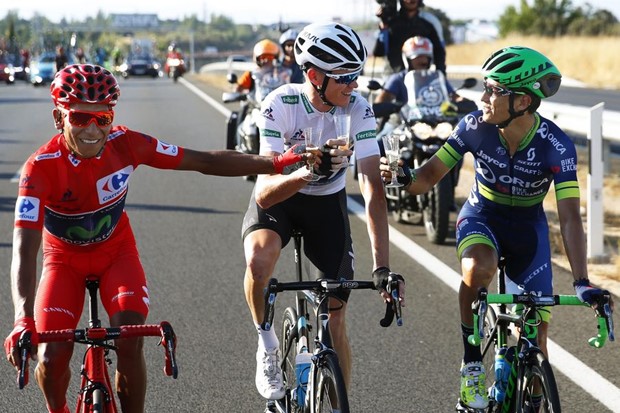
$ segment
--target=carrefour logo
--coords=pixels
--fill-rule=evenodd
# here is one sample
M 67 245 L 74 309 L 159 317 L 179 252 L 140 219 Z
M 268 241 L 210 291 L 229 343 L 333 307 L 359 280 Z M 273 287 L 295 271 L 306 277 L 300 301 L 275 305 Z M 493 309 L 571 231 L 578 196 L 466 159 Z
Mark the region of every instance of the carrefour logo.
M 133 166 L 130 165 L 103 178 L 97 181 L 96 185 L 100 204 L 104 204 L 116 198 L 126 192 L 130 176 L 134 170 Z
M 28 221 L 35 222 L 38 220 L 40 204 L 40 200 L 38 198 L 27 196 L 19 196 L 17 199 L 15 209 L 15 221 Z
M 157 140 L 157 144 L 156 151 L 165 155 L 173 156 L 177 156 L 178 154 L 178 147 L 175 145 L 169 144 L 165 142 Z

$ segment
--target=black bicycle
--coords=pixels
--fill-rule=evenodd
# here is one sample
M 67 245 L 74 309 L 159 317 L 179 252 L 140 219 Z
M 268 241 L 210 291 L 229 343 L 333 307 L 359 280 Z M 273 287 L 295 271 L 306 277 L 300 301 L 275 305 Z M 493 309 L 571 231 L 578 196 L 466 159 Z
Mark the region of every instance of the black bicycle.
M 538 346 L 537 341 L 538 327 L 541 322 L 540 312 L 543 307 L 563 305 L 588 306 L 573 295 L 505 294 L 504 267 L 501 263 L 498 278 L 498 294 L 489 294 L 485 288 L 479 290 L 477 299 L 472 305 L 474 316 L 474 334 L 468 338 L 472 345 L 480 345 L 488 381 L 493 383 L 488 389 L 489 405 L 487 409 L 472 409 L 465 406 L 459 401 L 456 410 L 460 412 L 477 413 L 561 413 L 561 406 L 559 394 L 554 374 L 548 359 Z M 602 348 L 607 339 L 614 341 L 614 327 L 609 293 L 600 296 L 595 310 L 598 324 L 598 334 L 589 340 L 589 344 L 596 348 Z M 508 311 L 507 305 L 516 304 L 517 308 L 515 312 Z
M 280 282 L 276 279 L 271 280 L 265 292 L 265 313 L 262 328 L 267 329 L 272 327 L 277 293 L 284 291 L 296 291 L 296 307 L 287 307 L 283 314 L 280 340 L 281 364 L 286 395 L 280 400 L 268 400 L 265 412 L 295 413 L 306 412 L 316 413 L 331 412 L 336 409 L 343 413 L 349 413 L 349 405 L 347 391 L 337 355 L 333 347 L 329 329 L 329 300 L 335 293 L 345 290 L 376 289 L 372 281 L 342 280 L 321 279 L 314 281 L 302 281 L 301 242 L 302 234 L 296 230 L 293 234 L 295 249 L 296 272 L 298 281 L 292 282 Z M 397 325 L 402 325 L 401 310 L 398 281 L 403 279 L 397 274 L 390 274 L 386 289 L 393 299 L 387 304 L 385 317 L 379 323 L 384 327 L 388 327 L 396 317 Z M 310 322 L 309 308 L 314 311 L 316 331 L 314 340 L 315 350 L 310 349 L 309 338 L 314 326 Z

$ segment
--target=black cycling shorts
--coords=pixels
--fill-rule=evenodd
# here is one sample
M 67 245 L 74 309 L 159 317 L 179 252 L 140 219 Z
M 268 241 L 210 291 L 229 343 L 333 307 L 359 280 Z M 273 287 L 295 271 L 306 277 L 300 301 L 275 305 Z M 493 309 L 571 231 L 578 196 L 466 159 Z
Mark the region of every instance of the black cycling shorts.
M 334 194 L 321 196 L 298 193 L 290 198 L 267 209 L 260 208 L 256 203 L 253 192 L 243 223 L 242 232 L 243 240 L 250 233 L 258 229 L 269 229 L 278 233 L 281 239 L 283 248 L 289 243 L 293 229 L 300 231 L 303 235 L 303 252 L 308 259 L 315 268 L 314 278 L 345 279 L 353 279 L 354 273 L 354 257 L 346 199 L 346 191 L 344 189 Z M 337 296 L 346 301 L 349 296 L 348 292 Z

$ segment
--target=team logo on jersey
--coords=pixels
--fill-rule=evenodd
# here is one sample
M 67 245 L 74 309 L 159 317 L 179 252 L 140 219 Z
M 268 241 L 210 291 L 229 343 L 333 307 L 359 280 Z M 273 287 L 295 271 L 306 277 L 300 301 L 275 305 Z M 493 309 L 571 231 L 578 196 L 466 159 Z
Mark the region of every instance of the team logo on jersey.
M 169 144 L 165 142 L 158 140 L 157 143 L 156 151 L 159 153 L 170 156 L 177 156 L 178 154 L 178 147 L 175 145 Z
M 61 151 L 59 150 L 54 153 L 46 153 L 38 155 L 35 157 L 35 161 L 43 160 L 46 159 L 50 159 L 59 158 L 61 155 Z
M 527 161 L 532 162 L 535 158 L 536 157 L 535 148 L 530 148 L 527 153 Z
M 260 136 L 263 137 L 281 138 L 281 135 L 279 131 L 268 129 L 259 129 L 260 133 Z
M 126 192 L 131 174 L 134 170 L 133 166 L 130 165 L 105 177 L 98 180 L 96 186 L 100 204 L 106 203 L 118 197 Z
M 81 161 L 72 154 L 70 154 L 69 153 L 68 158 L 70 162 L 73 166 L 77 167 Z
M 478 120 L 473 114 L 469 114 L 465 116 L 464 121 L 466 126 L 465 127 L 465 131 L 474 130 L 476 130 L 478 126 L 479 122 L 482 122 L 482 115 Z
M 37 222 L 39 214 L 40 201 L 38 198 L 27 196 L 19 196 L 16 201 L 15 214 L 15 221 L 26 221 Z
M 364 114 L 363 119 L 366 119 L 371 118 L 375 116 L 373 110 L 372 112 L 372 108 L 369 106 L 367 106 Z
M 273 111 L 272 107 L 269 107 L 262 112 L 262 116 L 266 119 L 272 121 L 276 120 L 275 119 L 273 115 Z
M 295 95 L 283 95 L 285 96 L 281 96 L 281 99 L 284 104 L 298 104 L 299 102 L 299 96 Z

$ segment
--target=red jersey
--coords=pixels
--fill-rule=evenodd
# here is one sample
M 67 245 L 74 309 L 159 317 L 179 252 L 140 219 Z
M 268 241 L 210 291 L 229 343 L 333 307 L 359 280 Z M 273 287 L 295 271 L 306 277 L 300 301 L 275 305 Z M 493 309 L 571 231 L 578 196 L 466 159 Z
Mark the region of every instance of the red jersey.
M 116 126 L 111 129 L 104 147 L 99 156 L 87 159 L 76 158 L 67 147 L 62 134 L 57 135 L 31 155 L 22 169 L 15 211 L 15 227 L 45 230 L 43 234 L 44 245 L 51 243 L 61 248 L 90 245 L 107 240 L 115 234 L 121 234 L 123 230 L 131 231 L 128 218 L 124 209 L 131 174 L 142 164 L 162 169 L 175 169 L 180 163 L 183 156 L 183 148 L 168 144 L 142 133 L 130 130 L 123 126 Z

